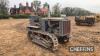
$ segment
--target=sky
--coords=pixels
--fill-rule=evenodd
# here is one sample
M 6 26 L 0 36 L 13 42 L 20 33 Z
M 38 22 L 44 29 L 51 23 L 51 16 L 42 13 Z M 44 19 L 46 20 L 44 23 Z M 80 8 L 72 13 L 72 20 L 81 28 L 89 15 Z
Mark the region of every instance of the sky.
M 83 8 L 92 12 L 100 13 L 100 0 L 38 0 L 41 1 L 42 5 L 43 4 L 46 2 L 50 4 L 50 7 L 52 7 L 57 3 L 59 3 L 61 8 L 68 7 L 76 7 Z M 9 6 L 12 7 L 14 6 L 12 5 L 16 5 L 18 8 L 20 2 L 21 3 L 22 3 L 24 6 L 26 2 L 30 3 L 34 1 L 35 0 L 9 0 L 9 4 L 10 2 Z

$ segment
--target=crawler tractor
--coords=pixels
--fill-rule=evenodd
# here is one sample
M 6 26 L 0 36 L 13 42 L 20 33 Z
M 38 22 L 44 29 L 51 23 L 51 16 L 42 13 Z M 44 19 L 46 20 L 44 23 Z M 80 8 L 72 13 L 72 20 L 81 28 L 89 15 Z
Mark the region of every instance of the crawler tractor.
M 94 14 L 96 15 L 84 16 L 77 16 L 75 17 L 75 21 L 77 25 L 93 25 L 97 22 L 100 22 L 100 14 Z
M 30 18 L 30 22 L 28 28 L 27 26 L 28 30 L 28 36 L 31 41 L 39 45 L 40 46 L 44 47 L 48 49 L 53 50 L 53 51 L 58 49 L 59 44 L 63 44 L 69 41 L 70 35 L 70 29 L 71 31 L 70 25 L 70 21 L 66 18 L 68 17 L 63 18 L 65 17 L 57 18 L 41 18 L 38 16 L 31 16 Z
M 95 24 L 95 16 L 76 16 L 75 19 L 76 25 L 88 25 L 89 26 L 90 25 L 91 26 Z

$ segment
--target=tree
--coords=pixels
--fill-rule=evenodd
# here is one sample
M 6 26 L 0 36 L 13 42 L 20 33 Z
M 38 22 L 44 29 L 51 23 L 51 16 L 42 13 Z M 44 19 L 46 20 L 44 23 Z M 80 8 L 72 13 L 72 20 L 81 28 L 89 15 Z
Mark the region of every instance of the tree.
M 89 15 L 93 14 L 91 12 L 81 8 L 77 8 L 67 7 L 62 10 L 62 14 L 66 14 L 66 16 L 80 16 Z
M 46 16 L 50 17 L 50 6 L 46 1 L 43 5 L 43 8 L 47 8 L 48 12 L 48 14 Z
M 59 3 L 58 3 L 54 5 L 52 14 L 54 15 L 52 16 L 59 17 L 61 16 L 60 6 Z
M 7 0 L 0 0 L 0 14 L 5 15 L 9 14 L 8 13 L 8 5 L 9 1 Z
M 43 5 L 43 7 L 47 7 L 49 10 L 49 5 L 46 1 Z
M 36 0 L 34 1 L 33 2 L 34 8 L 36 13 L 37 13 L 40 7 L 41 3 L 41 1 Z

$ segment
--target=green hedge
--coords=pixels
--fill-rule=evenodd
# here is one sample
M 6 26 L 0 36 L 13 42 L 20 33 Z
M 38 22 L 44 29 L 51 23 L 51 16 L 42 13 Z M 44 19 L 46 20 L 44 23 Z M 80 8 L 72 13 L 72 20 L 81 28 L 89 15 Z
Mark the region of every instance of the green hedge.
M 21 15 L 23 14 L 19 14 L 15 15 L 11 15 L 10 17 L 18 19 L 23 18 L 29 18 L 30 15 L 29 14 Z
M 9 19 L 9 15 L 0 15 L 0 19 Z
M 61 17 L 61 15 L 59 14 L 51 14 L 50 17 Z M 48 15 L 40 15 L 38 16 L 44 17 L 48 17 Z
M 15 19 L 19 19 L 23 18 L 26 19 L 30 17 L 30 14 L 23 14 L 11 15 L 4 15 L 0 14 L 0 19 L 9 19 L 11 17 Z M 51 17 L 60 17 L 60 15 L 58 14 L 54 15 L 56 14 L 51 14 Z M 48 17 L 48 15 L 39 15 L 42 17 Z
M 9 19 L 11 17 L 16 19 L 25 18 L 29 18 L 30 15 L 29 14 L 25 14 L 21 15 L 23 14 L 11 15 L 4 15 L 0 14 L 0 19 Z
M 51 14 L 51 17 L 60 17 L 62 15 L 58 14 Z

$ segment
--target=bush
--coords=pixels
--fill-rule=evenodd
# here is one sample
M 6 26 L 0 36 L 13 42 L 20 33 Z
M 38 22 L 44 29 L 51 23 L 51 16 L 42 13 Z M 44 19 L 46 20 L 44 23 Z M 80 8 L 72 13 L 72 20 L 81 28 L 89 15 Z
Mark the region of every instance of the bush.
M 12 18 L 17 18 L 15 19 L 24 18 L 29 18 L 30 15 L 28 14 L 18 14 L 16 15 L 11 15 Z
M 51 17 L 60 17 L 62 15 L 58 14 L 51 14 Z
M 48 17 L 48 15 L 40 15 L 38 16 L 44 17 Z
M 4 15 L 0 14 L 0 19 L 8 19 L 9 17 L 9 15 Z

